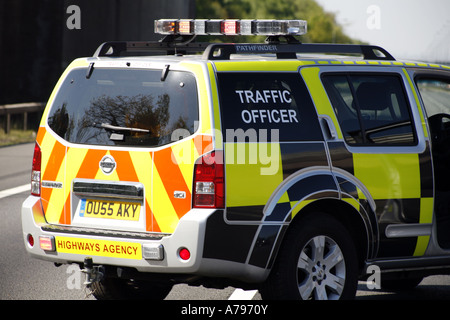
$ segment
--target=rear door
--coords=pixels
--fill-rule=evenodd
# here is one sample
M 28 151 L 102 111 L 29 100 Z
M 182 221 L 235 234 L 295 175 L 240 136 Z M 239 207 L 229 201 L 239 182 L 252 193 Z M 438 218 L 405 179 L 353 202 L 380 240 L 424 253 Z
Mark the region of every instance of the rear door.
M 238 221 L 259 221 L 264 218 L 263 209 L 278 186 L 288 177 L 300 170 L 312 165 L 328 166 L 323 139 L 316 113 L 304 82 L 297 72 L 289 72 L 218 72 L 218 78 L 221 107 L 221 114 L 225 135 L 227 219 Z M 290 210 L 300 199 L 299 194 L 285 194 L 280 201 L 283 207 L 278 216 L 274 214 L 267 218 L 277 221 L 283 221 Z
M 420 112 L 405 73 L 401 69 L 385 68 L 370 69 L 370 68 L 349 68 L 343 72 L 337 68 L 324 68 L 320 76 L 333 108 L 343 137 L 329 142 L 330 154 L 334 166 L 345 170 L 365 186 L 366 191 L 349 192 L 362 206 L 369 201 L 374 209 L 376 217 L 372 223 L 378 224 L 379 242 L 377 257 L 388 257 L 422 255 L 428 244 L 433 204 L 433 193 L 431 175 L 430 149 L 424 135 Z
M 96 67 L 90 75 L 87 68 L 77 68 L 69 73 L 57 95 L 48 116 L 48 125 L 52 133 L 63 139 L 65 145 L 60 152 L 66 152 L 63 171 L 64 175 L 64 207 L 59 214 L 47 218 L 50 223 L 63 223 L 77 226 L 136 231 L 173 232 L 179 220 L 191 207 L 193 161 L 180 163 L 180 149 L 187 153 L 195 149 L 194 137 L 199 119 L 197 87 L 193 74 L 183 71 L 170 71 L 165 78 L 161 78 L 162 70 L 106 68 Z

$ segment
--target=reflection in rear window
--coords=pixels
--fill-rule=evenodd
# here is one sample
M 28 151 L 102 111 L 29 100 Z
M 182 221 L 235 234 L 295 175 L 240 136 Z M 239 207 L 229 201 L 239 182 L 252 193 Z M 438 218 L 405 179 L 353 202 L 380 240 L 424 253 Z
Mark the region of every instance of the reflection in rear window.
M 165 80 L 161 81 L 161 70 L 153 70 L 95 69 L 89 79 L 86 78 L 87 69 L 75 69 L 68 75 L 56 97 L 47 120 L 50 128 L 67 141 L 74 143 L 100 145 L 139 146 L 145 147 L 165 145 L 171 142 L 172 132 L 177 129 L 185 129 L 182 131 L 191 134 L 195 132 L 198 119 L 198 104 L 195 77 L 187 72 L 169 71 Z

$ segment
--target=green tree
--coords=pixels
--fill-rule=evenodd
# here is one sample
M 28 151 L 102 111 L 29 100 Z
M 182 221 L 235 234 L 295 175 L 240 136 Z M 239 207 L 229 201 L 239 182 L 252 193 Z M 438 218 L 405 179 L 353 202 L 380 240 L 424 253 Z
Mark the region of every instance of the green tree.
M 326 43 L 359 43 L 359 41 L 352 39 L 344 33 L 343 28 L 336 21 L 335 13 L 326 12 L 315 0 L 211 0 L 196 0 L 196 18 L 243 19 L 300 19 L 307 20 L 308 24 L 308 33 L 299 39 L 303 42 Z M 261 41 L 261 37 L 247 37 L 245 41 Z

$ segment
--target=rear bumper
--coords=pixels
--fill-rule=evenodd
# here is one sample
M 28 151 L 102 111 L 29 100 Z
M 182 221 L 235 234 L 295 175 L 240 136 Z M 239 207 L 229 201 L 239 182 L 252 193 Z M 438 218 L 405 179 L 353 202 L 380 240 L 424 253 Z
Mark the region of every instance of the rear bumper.
M 94 264 L 101 264 L 135 268 L 141 272 L 192 273 L 197 273 L 200 268 L 206 220 L 212 211 L 206 210 L 191 210 L 181 221 L 173 234 L 119 232 L 97 229 L 52 225 L 46 223 L 39 197 L 29 196 L 22 205 L 22 229 L 26 250 L 32 257 L 63 264 L 72 263 L 83 263 L 85 257 L 92 257 Z M 40 248 L 39 237 L 46 237 L 54 242 L 55 251 L 45 251 Z M 187 248 L 190 252 L 190 259 L 182 260 L 178 254 L 181 248 Z M 35 241 L 32 247 L 27 240 L 30 234 Z
M 213 277 L 222 277 L 240 280 L 247 282 L 261 282 L 267 275 L 267 270 L 244 263 L 208 258 L 203 257 L 205 234 L 209 217 L 216 211 L 212 209 L 193 209 L 181 218 L 173 234 L 119 232 L 108 230 L 94 229 L 47 224 L 39 197 L 30 196 L 23 202 L 21 215 L 23 236 L 26 250 L 31 257 L 62 264 L 83 263 L 86 257 L 91 257 L 94 264 L 135 268 L 138 272 L 191 274 L 195 275 Z M 51 240 L 56 250 L 48 251 L 41 249 L 39 240 L 41 236 Z M 179 253 L 184 247 L 190 251 L 190 257 L 187 261 L 180 258 Z M 28 240 L 30 234 L 35 241 L 32 247 Z M 158 258 L 158 250 L 161 255 Z

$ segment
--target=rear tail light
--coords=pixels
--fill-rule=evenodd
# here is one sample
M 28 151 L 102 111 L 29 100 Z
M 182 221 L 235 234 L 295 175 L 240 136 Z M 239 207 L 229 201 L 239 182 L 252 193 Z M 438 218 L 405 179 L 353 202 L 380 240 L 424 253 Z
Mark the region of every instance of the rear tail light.
M 31 182 L 31 194 L 36 196 L 40 196 L 41 180 L 41 150 L 38 144 L 36 143 L 35 145 L 33 159 L 32 165 Z
M 45 251 L 56 251 L 55 243 L 55 239 L 54 236 L 40 236 L 39 239 L 39 244 L 41 249 Z
M 224 170 L 223 157 L 223 151 L 213 151 L 203 156 L 197 160 L 194 169 L 194 181 L 193 185 L 194 189 L 193 206 L 195 208 L 224 208 L 225 204 Z

